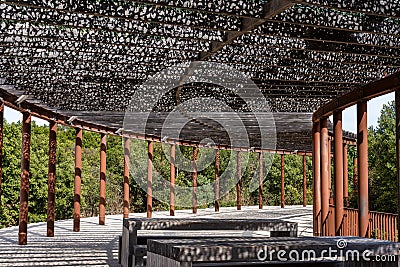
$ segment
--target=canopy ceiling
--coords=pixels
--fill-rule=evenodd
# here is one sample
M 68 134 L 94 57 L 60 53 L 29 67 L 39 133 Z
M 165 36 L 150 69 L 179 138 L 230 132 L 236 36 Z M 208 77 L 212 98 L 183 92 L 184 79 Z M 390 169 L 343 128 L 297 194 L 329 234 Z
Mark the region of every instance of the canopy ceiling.
M 0 6 L 0 87 L 18 96 L 29 95 L 28 101 L 68 116 L 77 115 L 80 119 L 117 129 L 123 127 L 124 114 L 142 84 L 159 71 L 183 62 L 203 61 L 225 64 L 249 77 L 260 89 L 276 119 L 278 148 L 311 150 L 311 112 L 325 102 L 354 88 L 396 72 L 400 65 L 400 1 L 292 0 L 202 0 L 198 1 L 168 0 L 133 1 L 127 0 L 62 0 L 1 0 Z M 243 109 L 243 99 L 233 92 L 219 86 L 191 82 L 180 88 L 174 88 L 164 101 L 157 102 L 155 112 L 169 112 L 176 104 L 176 92 L 180 90 L 181 98 L 209 97 L 225 102 L 236 112 L 249 112 Z M 212 121 L 193 121 L 186 132 L 181 135 L 182 140 L 198 141 L 208 135 L 218 144 L 229 145 L 229 138 Z M 146 134 L 160 137 L 159 125 L 155 120 L 150 122 Z M 250 146 L 259 146 L 260 135 L 253 134 Z

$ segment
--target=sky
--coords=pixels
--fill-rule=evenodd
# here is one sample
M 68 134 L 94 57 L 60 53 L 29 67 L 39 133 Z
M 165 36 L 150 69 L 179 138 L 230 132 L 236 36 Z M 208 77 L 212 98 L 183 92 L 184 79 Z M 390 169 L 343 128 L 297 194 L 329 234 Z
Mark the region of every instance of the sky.
M 373 99 L 368 102 L 368 126 L 372 126 L 376 127 L 380 112 L 384 104 L 386 104 L 390 101 L 394 100 L 394 92 L 389 94 L 385 95 Z M 351 132 L 356 133 L 357 129 L 356 124 L 356 106 L 353 106 L 343 111 L 343 129 Z M 12 109 L 5 107 L 5 111 L 4 116 L 7 122 L 16 122 L 21 120 L 22 116 L 20 112 L 12 110 Z M 39 125 L 49 125 L 46 121 L 33 117 L 33 120 Z M 332 118 L 329 119 L 332 121 Z

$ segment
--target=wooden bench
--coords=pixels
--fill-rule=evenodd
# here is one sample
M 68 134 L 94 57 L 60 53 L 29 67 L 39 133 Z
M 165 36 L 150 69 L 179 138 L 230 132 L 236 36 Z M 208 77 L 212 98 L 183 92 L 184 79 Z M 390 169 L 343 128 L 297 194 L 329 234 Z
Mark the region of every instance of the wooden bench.
M 140 266 L 144 265 L 144 259 L 147 254 L 147 241 L 151 239 L 169 239 L 173 238 L 177 239 L 188 238 L 194 239 L 209 238 L 218 238 L 241 237 L 246 236 L 250 237 L 259 236 L 273 236 L 271 237 L 283 236 L 290 237 L 297 236 L 297 223 L 293 223 L 280 220 L 262 219 L 191 219 L 165 218 L 161 219 L 133 218 L 123 220 L 123 231 L 119 248 L 120 262 L 123 267 Z
M 166 267 L 219 266 L 280 266 L 284 265 L 293 266 L 338 266 L 354 267 L 358 266 L 369 267 L 385 266 L 390 267 L 397 267 L 399 263 L 399 243 L 354 237 L 300 238 L 295 237 L 277 238 L 219 238 L 192 239 L 148 240 L 147 267 Z M 337 242 L 339 239 L 346 240 L 346 246 L 340 249 Z M 385 262 L 376 261 L 378 256 L 381 260 L 383 255 L 387 257 Z M 368 260 L 364 260 L 362 256 L 365 251 L 368 252 Z M 280 250 L 286 252 L 278 256 Z M 330 258 L 328 251 L 333 251 Z

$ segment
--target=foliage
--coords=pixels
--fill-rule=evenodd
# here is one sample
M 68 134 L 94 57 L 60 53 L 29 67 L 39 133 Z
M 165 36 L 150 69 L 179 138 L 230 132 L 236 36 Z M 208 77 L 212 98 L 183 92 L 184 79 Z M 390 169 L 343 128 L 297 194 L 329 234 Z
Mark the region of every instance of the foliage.
M 21 123 L 8 123 L 4 121 L 3 163 L 3 174 L 0 217 L 0 227 L 6 227 L 18 224 L 19 210 L 20 165 L 21 155 Z M 48 126 L 40 126 L 32 122 L 31 149 L 31 174 L 29 190 L 29 222 L 45 221 L 47 209 L 48 144 L 49 132 Z M 56 199 L 56 215 L 56 220 L 71 218 L 73 211 L 75 130 L 69 127 L 59 126 L 57 136 Z M 81 211 L 82 216 L 98 216 L 99 194 L 99 173 L 100 137 L 98 133 L 83 131 L 82 184 Z M 122 213 L 123 201 L 123 170 L 124 162 L 122 144 L 122 138 L 114 136 L 107 136 L 107 199 L 106 210 L 107 214 L 117 214 Z M 146 142 L 131 139 L 131 181 L 130 185 L 131 199 L 131 212 L 143 212 L 146 208 L 146 194 L 135 181 L 139 178 L 146 182 L 147 172 L 147 146 Z M 251 152 L 247 153 L 241 151 L 242 163 L 242 195 L 243 205 L 256 205 L 258 201 L 257 183 L 258 179 L 258 153 Z M 285 158 L 286 204 L 302 204 L 302 156 L 288 155 Z M 264 188 L 263 192 L 265 204 L 274 205 L 280 205 L 280 156 L 269 155 L 264 153 Z M 228 193 L 221 196 L 220 206 L 236 206 L 236 172 L 237 154 L 229 151 L 220 151 L 220 175 L 225 172 L 230 178 L 228 184 L 220 184 L 221 190 L 227 189 Z M 154 168 L 162 177 L 164 181 L 153 183 L 155 189 L 163 190 L 164 194 L 170 194 L 168 185 L 170 169 L 170 163 L 160 144 L 154 143 Z M 198 185 L 213 183 L 215 177 L 215 167 L 213 161 L 208 167 L 198 172 Z M 192 175 L 190 171 L 179 170 L 176 179 L 176 183 L 181 185 L 192 186 Z M 311 158 L 307 157 L 308 203 L 311 204 L 311 177 L 312 173 Z M 185 158 L 192 159 L 193 147 L 176 146 Z M 153 199 L 153 210 L 168 210 L 168 205 Z M 269 161 L 273 161 L 269 173 L 265 167 Z M 199 153 L 215 153 L 212 149 L 199 151 Z M 185 196 L 187 202 L 191 204 L 191 195 Z M 212 207 L 214 203 L 209 204 L 198 208 Z M 244 168 L 247 156 L 249 160 Z M 210 197 L 215 193 L 209 191 Z
M 396 146 L 395 123 L 395 102 L 393 101 L 385 105 L 384 105 L 379 118 L 377 128 L 369 128 L 369 168 L 370 190 L 369 194 L 370 198 L 370 208 L 371 210 L 397 213 L 397 189 L 396 166 Z

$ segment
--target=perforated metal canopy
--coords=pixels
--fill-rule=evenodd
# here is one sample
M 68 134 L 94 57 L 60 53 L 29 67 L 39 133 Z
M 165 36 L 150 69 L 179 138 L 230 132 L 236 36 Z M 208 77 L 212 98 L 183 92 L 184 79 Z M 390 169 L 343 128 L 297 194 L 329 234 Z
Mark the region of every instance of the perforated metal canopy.
M 58 0 L 2 1 L 0 5 L 0 81 L 3 92 L 29 96 L 27 101 L 68 116 L 77 115 L 79 119 L 117 129 L 122 127 L 124 113 L 140 85 L 157 72 L 183 62 L 202 61 L 226 64 L 234 69 L 242 72 L 254 82 L 267 100 L 276 120 L 278 143 L 278 148 L 293 150 L 311 150 L 311 113 L 323 103 L 354 88 L 396 72 L 400 65 L 400 2 L 377 0 L 366 1 L 318 0 L 220 0 L 212 1 L 154 0 L 146 1 L 112 0 L 64 1 Z M 209 97 L 226 102 L 236 113 L 249 112 L 244 108 L 246 100 L 225 88 L 202 83 L 188 83 L 183 87 L 175 89 L 154 107 L 157 112 L 169 112 L 177 104 L 175 92 L 180 91 L 180 99 L 192 99 L 198 97 Z M 197 141 L 208 135 L 214 139 L 216 143 L 229 146 L 229 139 L 224 132 L 211 122 L 201 122 L 194 120 L 182 134 L 180 140 Z M 160 137 L 159 126 L 156 121 L 150 121 L 145 134 Z M 251 135 L 251 146 L 258 147 L 261 135 Z

